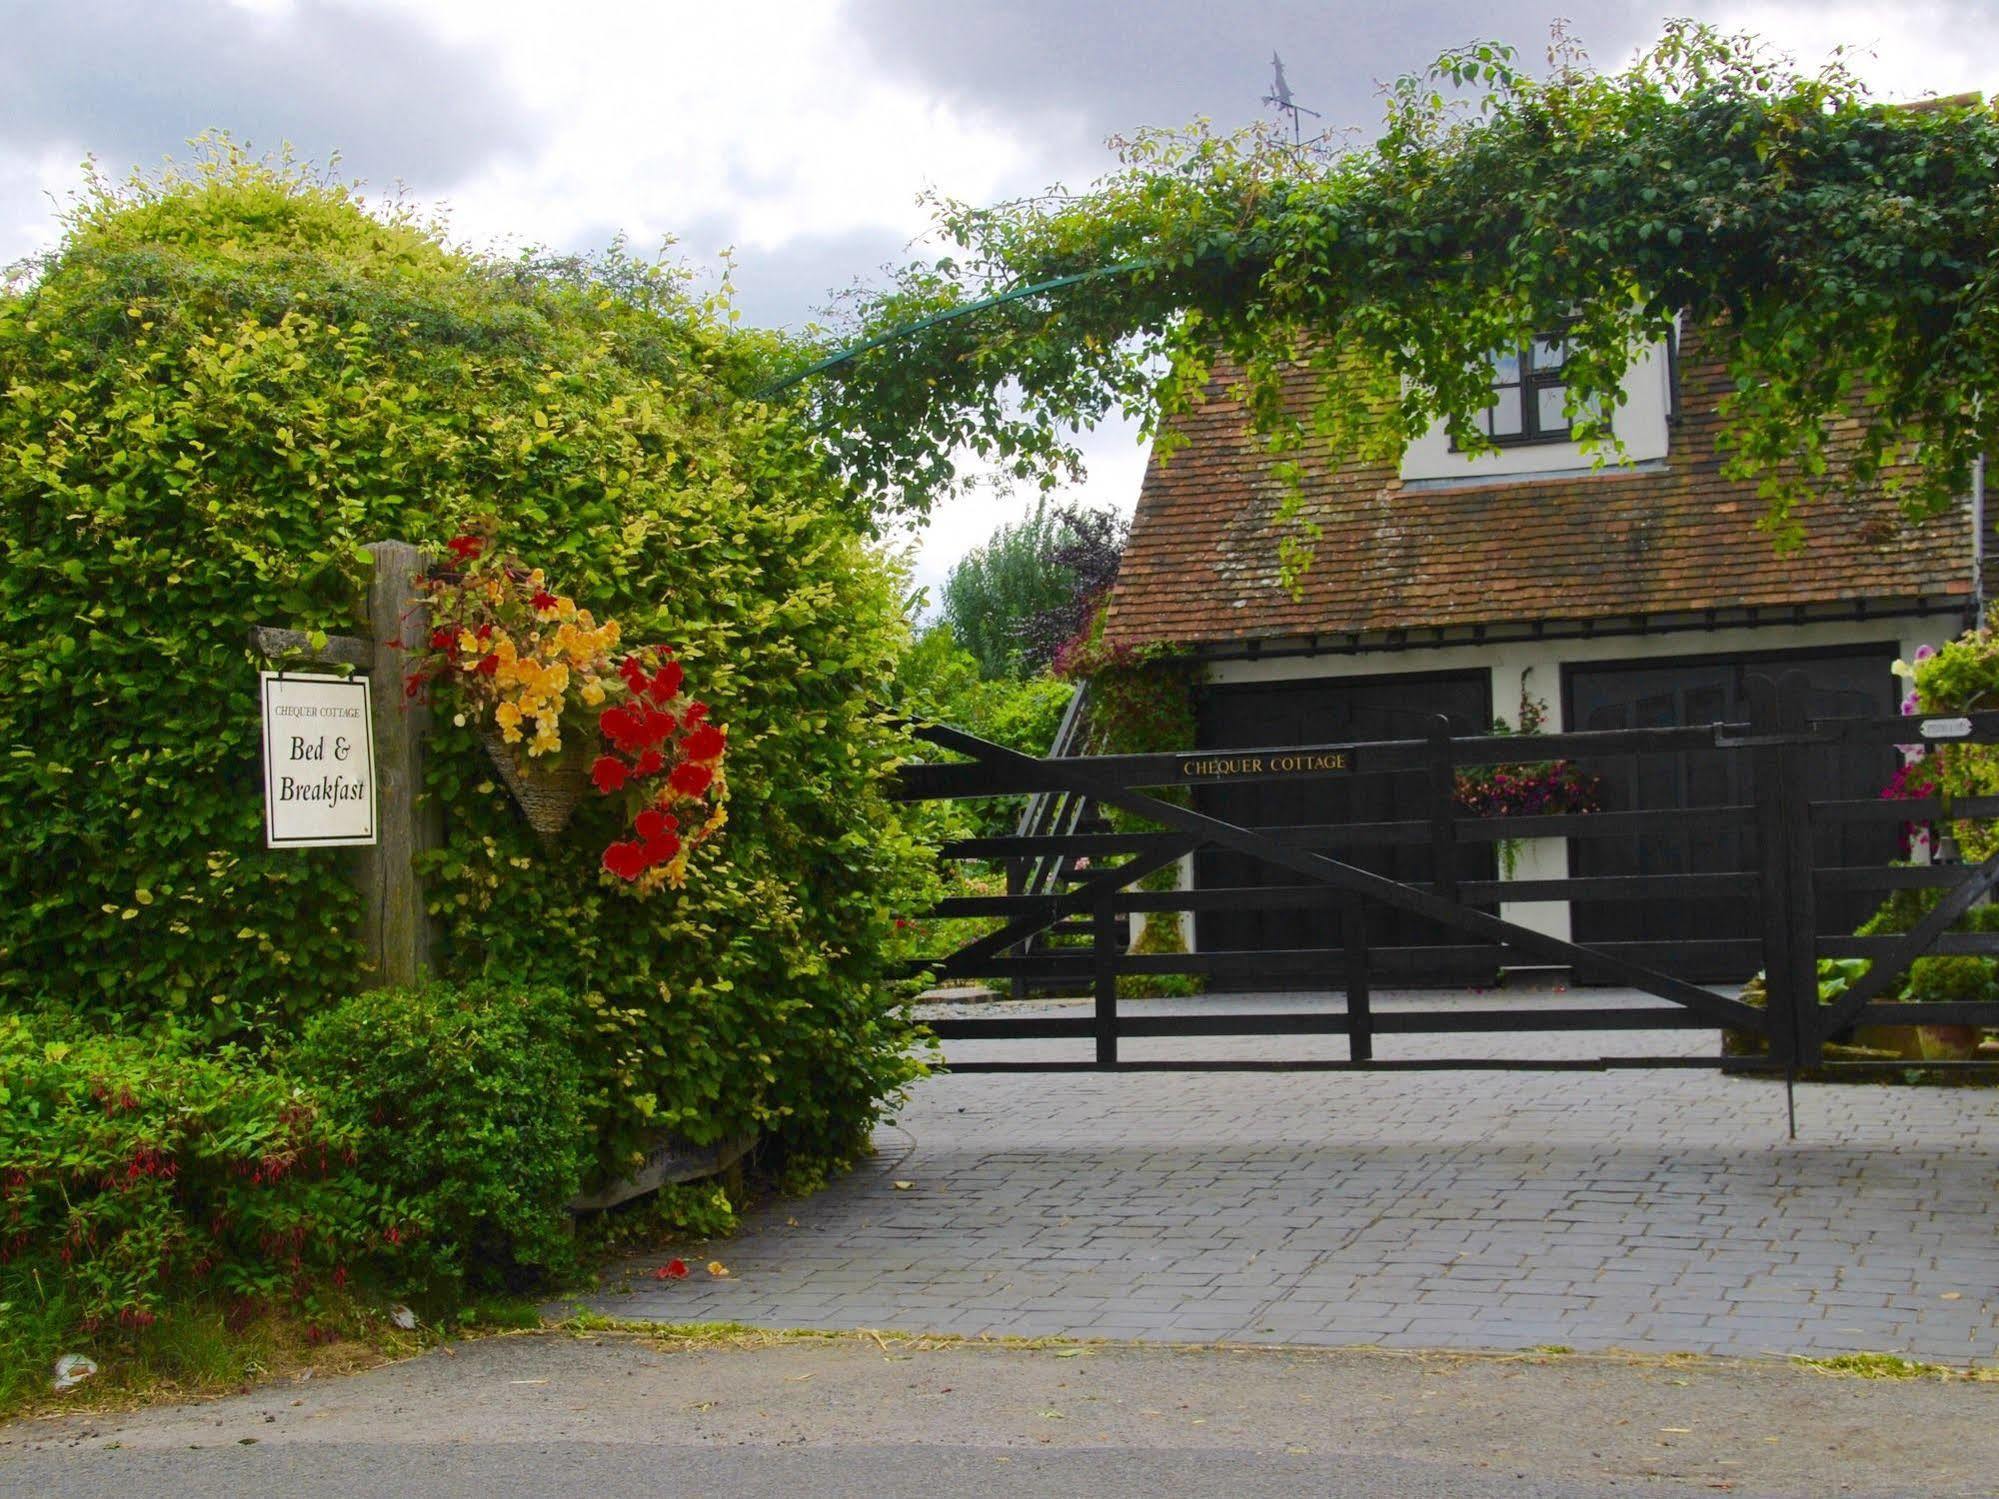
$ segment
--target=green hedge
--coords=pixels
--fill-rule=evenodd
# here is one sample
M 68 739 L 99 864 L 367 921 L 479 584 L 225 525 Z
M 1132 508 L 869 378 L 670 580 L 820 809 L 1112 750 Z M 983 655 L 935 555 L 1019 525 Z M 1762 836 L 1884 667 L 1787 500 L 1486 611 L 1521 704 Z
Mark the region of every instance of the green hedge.
M 706 1141 L 755 1126 L 801 1152 L 839 1153 L 916 1068 L 885 978 L 893 914 L 919 906 L 930 879 L 924 854 L 881 793 L 900 741 L 876 713 L 905 636 L 896 575 L 873 554 L 867 508 L 835 483 L 792 413 L 747 399 L 784 351 L 687 298 L 672 275 L 615 256 L 593 263 L 496 260 L 454 251 L 406 215 L 366 213 L 346 191 L 224 152 L 185 176 L 96 190 L 41 273 L 0 303 L 0 824 L 0 1007 L 54 1000 L 115 1026 L 165 1014 L 210 1043 L 283 1037 L 363 981 L 346 853 L 262 849 L 252 624 L 353 631 L 366 584 L 365 541 L 394 536 L 436 546 L 480 516 L 497 516 L 501 544 L 544 566 L 590 609 L 622 619 L 629 639 L 670 641 L 730 735 L 731 823 L 680 893 L 642 901 L 600 878 L 596 856 L 616 825 L 608 807 L 587 807 L 569 836 L 547 845 L 528 832 L 468 731 L 441 725 L 427 790 L 443 805 L 448 839 L 429 870 L 445 976 L 555 986 L 585 999 L 585 1096 L 607 1168 L 629 1163 L 654 1124 Z
M 375 991 L 355 996 L 307 1023 L 303 1039 L 286 1060 L 293 1073 L 322 1082 L 332 1116 L 353 1133 L 357 1167 L 393 1236 L 383 1242 L 383 1269 L 400 1286 L 454 1297 L 462 1291 L 518 1290 L 574 1269 L 576 1249 L 565 1204 L 577 1194 L 586 1162 L 573 999 L 553 989 L 519 991 L 480 983 Z
M 377 1207 L 352 1166 L 359 1134 L 324 1109 L 322 1097 L 233 1049 L 202 1056 L 168 1035 L 103 1037 L 5 1016 L 0 1022 L 0 1295 L 24 1321 L 51 1296 L 62 1304 L 53 1321 L 78 1334 L 132 1332 L 149 1325 L 172 1299 L 198 1293 L 235 1301 L 307 1301 L 376 1243 Z

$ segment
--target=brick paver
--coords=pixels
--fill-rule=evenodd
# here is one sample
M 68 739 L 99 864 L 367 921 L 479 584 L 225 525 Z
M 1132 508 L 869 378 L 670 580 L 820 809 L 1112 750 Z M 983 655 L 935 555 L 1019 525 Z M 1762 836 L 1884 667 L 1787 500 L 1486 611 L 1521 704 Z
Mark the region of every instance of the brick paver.
M 1989 1090 L 1800 1085 L 1798 1141 L 1785 1139 L 1782 1084 L 1697 1070 L 1630 1073 L 1189 1073 L 945 1076 L 925 1081 L 865 1166 L 812 1198 L 772 1203 L 721 1250 L 732 1277 L 660 1282 L 639 1262 L 591 1302 L 618 1316 L 977 1334 L 1449 1348 L 1602 1347 L 1743 1354 L 1884 1351 L 1962 1362 L 1999 1358 L 1999 1097 Z M 1679 1054 L 1713 1045 L 1711 1032 L 1380 1039 L 1377 1056 Z M 1126 1056 L 1272 1056 L 1300 1046 L 1342 1057 L 1339 1038 L 1126 1043 Z M 1302 996 L 1242 1001 L 1257 1008 L 1338 1002 Z M 995 1044 L 965 1045 L 954 1056 L 996 1056 Z M 1040 1055 L 1077 1055 L 1069 1043 L 1048 1042 Z M 1437 996 L 1376 1001 L 1435 1007 Z

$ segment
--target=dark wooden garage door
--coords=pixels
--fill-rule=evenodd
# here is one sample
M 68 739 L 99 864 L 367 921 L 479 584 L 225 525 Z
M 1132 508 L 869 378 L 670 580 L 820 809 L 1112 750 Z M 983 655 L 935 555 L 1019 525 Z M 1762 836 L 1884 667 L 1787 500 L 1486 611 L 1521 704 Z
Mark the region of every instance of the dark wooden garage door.
M 1885 715 L 1895 711 L 1892 643 L 1829 654 L 1594 664 L 1566 669 L 1567 723 L 1578 731 L 1693 725 L 1745 719 L 1748 676 L 1799 669 L 1811 680 L 1810 711 L 1815 716 Z M 1680 808 L 1754 803 L 1750 756 L 1731 751 L 1622 756 L 1590 765 L 1604 778 L 1604 810 Z M 1685 829 L 1627 839 L 1572 839 L 1570 871 L 1578 876 L 1733 871 L 1754 867 L 1754 831 L 1723 830 L 1691 819 Z M 1723 899 L 1632 902 L 1576 902 L 1571 913 L 1577 941 L 1660 941 L 1757 936 L 1761 918 L 1754 901 Z M 1894 769 L 1895 752 L 1888 746 L 1857 746 L 1818 754 L 1809 793 L 1814 799 L 1875 797 Z M 1814 860 L 1819 867 L 1884 863 L 1896 856 L 1897 835 L 1891 825 L 1848 823 L 1821 828 Z M 1850 930 L 1872 912 L 1874 896 L 1821 892 L 1819 930 Z M 1697 978 L 1740 979 L 1742 973 L 1704 973 L 1676 964 L 1675 969 Z
M 1201 701 L 1199 748 L 1215 750 L 1319 744 L 1421 736 L 1440 712 L 1450 717 L 1453 734 L 1483 733 L 1490 722 L 1490 673 L 1472 672 L 1209 688 Z M 1426 773 L 1421 771 L 1296 782 L 1267 782 L 1202 789 L 1200 810 L 1235 823 L 1265 827 L 1423 818 L 1430 816 Z M 1273 950 L 1337 947 L 1343 939 L 1333 907 L 1324 911 L 1256 910 L 1200 912 L 1197 918 L 1197 944 L 1203 950 Z M 1238 854 L 1212 849 L 1196 856 L 1196 882 L 1202 888 L 1297 884 L 1298 876 Z M 1427 881 L 1435 875 L 1427 847 L 1342 850 L 1340 857 L 1397 880 Z M 1458 941 L 1428 922 L 1379 907 L 1369 915 L 1369 940 L 1380 946 L 1416 946 Z M 1489 844 L 1460 849 L 1460 879 L 1492 879 L 1495 859 Z M 1414 981 L 1464 982 L 1490 973 L 1490 964 L 1460 973 L 1434 964 L 1408 976 Z M 1318 982 L 1299 979 L 1295 987 L 1318 987 L 1334 978 L 1331 972 Z

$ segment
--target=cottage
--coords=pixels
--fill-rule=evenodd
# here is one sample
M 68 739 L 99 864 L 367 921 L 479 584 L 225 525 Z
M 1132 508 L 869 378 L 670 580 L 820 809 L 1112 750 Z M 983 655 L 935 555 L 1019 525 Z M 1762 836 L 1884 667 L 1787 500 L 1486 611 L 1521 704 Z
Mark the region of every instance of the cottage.
M 1633 359 L 1614 419 L 1625 461 L 1596 468 L 1569 428 L 1558 334 L 1493 359 L 1493 401 L 1484 418 L 1500 449 L 1477 457 L 1455 451 L 1441 427 L 1410 446 L 1397 466 L 1331 459 L 1309 466 L 1303 499 L 1321 535 L 1298 597 L 1280 585 L 1274 516 L 1284 493 L 1223 372 L 1184 424 L 1187 446 L 1149 465 L 1105 628 L 1111 646 L 1173 643 L 1197 656 L 1199 748 L 1219 751 L 1417 736 L 1442 713 L 1461 734 L 1538 711 L 1547 730 L 1695 724 L 1741 718 L 1748 675 L 1792 666 L 1808 673 L 1818 714 L 1892 713 L 1901 693 L 1891 663 L 1957 633 L 1978 615 L 1980 551 L 1972 496 L 1957 512 L 1909 524 L 1886 497 L 1808 506 L 1803 547 L 1780 554 L 1757 522 L 1764 508 L 1752 485 L 1723 477 L 1716 406 L 1731 384 L 1710 340 L 1689 326 L 1674 346 L 1649 347 Z M 1738 834 L 1705 831 L 1693 821 L 1670 835 L 1526 845 L 1510 860 L 1467 848 L 1461 877 L 1493 879 L 1499 863 L 1520 877 L 1746 868 Z M 1216 814 L 1266 827 L 1427 816 L 1420 774 L 1223 787 L 1204 793 Z M 1507 903 L 1502 915 L 1583 942 L 1747 934 L 1756 914 L 1734 901 Z M 1694 807 L 1752 799 L 1737 755 L 1642 756 L 1596 765 L 1604 807 Z M 1202 950 L 1306 947 L 1321 912 L 1256 910 L 1200 912 L 1190 935 Z M 1894 767 L 1893 750 L 1869 748 L 1830 764 L 1814 796 L 1874 796 Z M 1218 851 L 1195 862 L 1196 887 L 1283 881 L 1283 874 Z M 1829 837 L 1818 862 L 1880 861 L 1893 828 L 1866 824 Z M 1352 859 L 1401 879 L 1429 878 L 1426 849 L 1355 850 Z M 1376 940 L 1405 946 L 1443 939 L 1386 910 Z M 1309 400 L 1309 373 L 1299 370 L 1295 400 Z M 1440 962 L 1431 978 L 1469 979 Z

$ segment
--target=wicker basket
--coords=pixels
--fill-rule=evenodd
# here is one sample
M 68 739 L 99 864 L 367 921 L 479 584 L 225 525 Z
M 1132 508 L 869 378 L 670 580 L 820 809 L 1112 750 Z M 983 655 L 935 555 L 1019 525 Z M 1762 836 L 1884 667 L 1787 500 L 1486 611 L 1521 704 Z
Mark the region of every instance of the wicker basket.
M 533 829 L 545 838 L 552 838 L 566 826 L 589 784 L 588 770 L 567 755 L 546 764 L 532 764 L 524 768 L 499 731 L 489 731 L 482 736 L 486 750 Z

